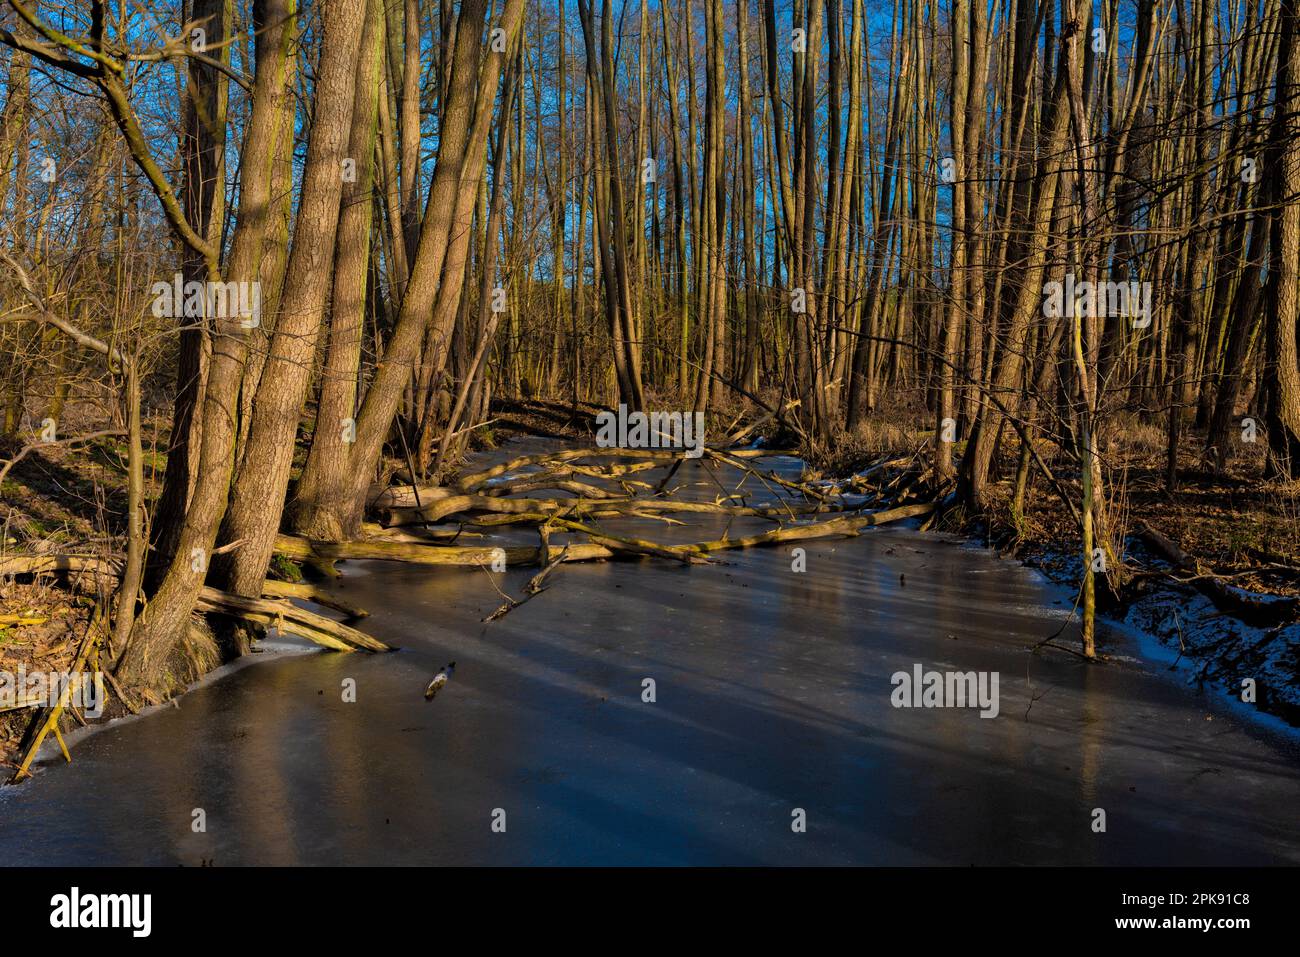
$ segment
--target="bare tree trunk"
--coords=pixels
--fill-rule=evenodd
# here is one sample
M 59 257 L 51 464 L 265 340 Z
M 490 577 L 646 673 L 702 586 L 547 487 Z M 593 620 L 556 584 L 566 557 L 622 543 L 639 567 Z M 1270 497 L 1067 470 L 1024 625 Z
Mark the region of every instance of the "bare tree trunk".
M 1296 104 L 1300 94 L 1300 14 L 1295 0 L 1281 0 L 1282 37 L 1277 76 L 1278 103 L 1275 111 L 1273 152 L 1270 175 L 1278 205 L 1273 214 L 1273 240 L 1270 255 L 1270 284 L 1267 317 L 1267 342 L 1265 373 L 1268 391 L 1267 420 L 1269 443 L 1269 470 L 1288 479 L 1300 475 L 1300 357 L 1297 350 L 1296 319 L 1300 309 L 1300 112 Z
M 355 411 L 365 319 L 367 278 L 370 273 L 371 232 L 373 223 L 377 116 L 384 20 L 379 0 L 371 0 L 361 43 L 347 158 L 354 164 L 352 180 L 345 179 L 334 260 L 328 348 L 322 370 L 316 420 L 307 461 L 289 508 L 291 526 L 300 534 L 319 540 L 337 540 L 344 537 L 336 516 L 350 512 L 353 503 L 333 497 L 347 491 L 343 483 L 322 483 L 323 476 L 347 474 L 350 449 L 356 438 Z
M 201 435 L 196 414 L 203 393 L 211 342 L 203 323 L 190 323 L 179 319 L 178 359 L 173 402 L 172 436 L 166 462 L 162 491 L 154 510 L 153 533 L 153 575 L 158 576 L 174 556 L 184 514 L 196 480 Z M 189 63 L 181 148 L 184 178 L 182 197 L 186 217 L 194 230 L 210 244 L 217 244 L 222 237 L 225 203 L 225 157 L 228 79 L 214 68 L 192 59 Z M 230 47 L 224 42 L 230 33 L 229 0 L 195 0 L 191 19 L 203 28 L 221 62 L 229 63 Z M 185 281 L 207 280 L 206 261 L 191 250 L 184 258 L 181 269 Z
M 480 97 L 490 105 L 494 99 L 504 50 L 490 49 L 480 79 L 478 67 L 486 0 L 464 0 L 460 9 L 438 155 L 416 254 L 395 325 L 356 418 L 356 436 L 346 473 L 332 472 L 311 477 L 315 489 L 339 486 L 309 503 L 300 494 L 297 515 L 304 516 L 324 507 L 327 502 L 349 502 L 348 510 L 327 520 L 313 516 L 312 523 L 329 522 L 349 536 L 357 533 L 368 487 L 404 393 L 435 304 L 458 205 L 457 197 L 463 191 L 476 196 L 478 180 L 463 179 L 472 118 L 481 111 Z M 499 26 L 507 48 L 520 27 L 523 0 L 506 0 Z
M 116 672 L 124 682 L 167 690 L 166 663 L 188 626 L 188 617 L 206 577 L 207 565 L 227 503 L 234 462 L 239 384 L 246 354 L 245 331 L 236 317 L 212 317 L 213 348 L 202 403 L 202 443 L 194 488 L 184 515 L 173 556 L 144 613 L 136 619 Z M 288 79 L 288 48 L 293 39 L 296 19 L 292 0 L 266 0 L 259 8 L 266 30 L 259 35 L 257 74 L 242 153 L 241 204 L 239 220 L 232 242 L 227 274 L 232 281 L 254 281 L 269 209 L 274 153 L 266 148 L 280 125 L 279 94 Z M 134 158 L 152 181 L 174 231 L 191 247 L 202 239 L 184 225 L 183 216 L 156 181 L 131 122 L 125 93 L 109 84 L 105 91 Z M 222 279 L 214 253 L 205 257 L 209 281 Z
M 323 29 L 321 67 L 316 78 L 314 110 L 293 239 L 279 315 L 253 409 L 253 418 L 223 525 L 223 543 L 243 543 L 220 559 L 216 573 L 226 591 L 250 598 L 260 593 L 280 524 L 302 406 L 310 380 L 317 339 L 324 316 L 328 287 L 321 277 L 330 275 L 339 221 L 343 166 L 347 156 L 357 77 L 356 67 L 367 7 L 344 0 L 328 0 L 322 6 Z
M 636 410 L 643 407 L 639 349 L 636 339 L 636 323 L 631 290 L 621 164 L 617 130 L 618 114 L 615 104 L 613 66 L 613 18 L 610 0 L 605 0 L 602 11 L 600 60 L 597 60 L 592 12 L 588 0 L 579 0 L 589 76 L 593 91 L 600 93 L 598 119 L 603 127 L 605 146 L 605 174 L 602 185 L 597 188 L 596 217 L 602 252 L 602 266 L 605 282 L 606 310 L 610 326 L 621 401 Z

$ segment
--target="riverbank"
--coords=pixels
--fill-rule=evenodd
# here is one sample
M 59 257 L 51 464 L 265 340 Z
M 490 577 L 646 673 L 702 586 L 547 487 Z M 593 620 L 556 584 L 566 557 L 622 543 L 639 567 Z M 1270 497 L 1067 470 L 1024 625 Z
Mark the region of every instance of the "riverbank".
M 1296 623 L 1288 620 L 1266 627 L 1233 618 L 1198 591 L 1195 580 L 1144 549 L 1135 538 L 1126 538 L 1125 560 L 1133 564 L 1132 586 L 1104 611 L 1110 622 L 1149 638 L 1156 656 L 1169 651 L 1187 682 L 1233 699 L 1248 697 L 1247 707 L 1296 724 L 1300 694 Z M 83 450 L 58 449 L 30 458 L 11 474 L 21 494 L 8 496 L 10 534 L 6 541 L 28 551 L 62 551 L 71 547 L 93 548 L 97 518 L 111 540 L 113 514 L 102 505 L 88 517 L 85 502 L 112 502 L 119 497 L 121 451 L 107 438 Z M 0 671 L 67 670 L 88 628 L 90 600 L 73 580 L 41 577 L 34 581 L 0 582 L 0 612 L 14 619 L 0 631 Z M 809 489 L 835 489 L 879 509 L 924 498 L 925 485 L 908 479 L 909 443 L 919 437 L 900 426 L 876 426 L 869 441 L 846 441 L 832 452 L 809 448 L 809 463 L 793 479 Z M 982 543 L 1017 558 L 1067 588 L 1078 587 L 1067 512 L 1049 495 L 1040 495 L 1014 526 L 998 520 L 999 511 L 975 519 L 951 508 L 926 523 Z M 562 403 L 519 401 L 493 407 L 492 425 L 478 433 L 479 445 L 507 440 L 511 434 L 532 434 L 579 444 L 589 441 L 597 406 L 573 408 Z M 12 769 L 18 745 L 30 725 L 31 710 L 0 711 L 0 761 Z M 1290 597 L 1282 562 L 1261 563 L 1239 579 L 1282 580 L 1283 588 L 1269 594 L 1234 588 L 1249 600 L 1283 601 Z M 1174 517 L 1187 514 L 1186 502 L 1174 502 L 1174 508 L 1143 513 L 1143 520 L 1169 530 Z M 110 685 L 101 721 L 130 713 L 124 697 Z M 994 483 L 994 500 L 1009 508 L 1009 481 Z M 277 558 L 279 572 L 292 578 L 300 572 L 292 562 Z M 1217 518 L 1206 512 L 1197 527 L 1203 537 Z M 1258 519 L 1266 525 L 1285 517 L 1274 511 Z M 67 730 L 87 719 L 74 710 Z M 61 527 L 51 529 L 50 516 L 61 519 Z M 1059 636 L 1043 635 L 1059 644 Z
M 1114 518 L 1121 546 L 1119 588 L 1099 590 L 1099 616 L 1144 639 L 1143 646 L 1156 658 L 1178 666 L 1188 685 L 1209 690 L 1294 727 L 1300 727 L 1300 482 L 1262 481 L 1263 442 L 1237 448 L 1223 473 L 1206 472 L 1197 444 L 1203 437 L 1190 433 L 1180 454 L 1179 486 L 1172 495 L 1165 489 L 1160 435 L 1134 420 L 1119 424 L 1103 438 L 1108 472 L 1116 481 Z M 933 524 L 1024 562 L 1077 598 L 1081 578 L 1077 523 L 1066 505 L 1031 468 L 1022 507 L 1014 502 L 1019 441 L 1007 440 L 993 466 L 986 513 L 974 515 L 961 508 L 946 508 Z M 901 472 L 920 479 L 919 463 L 930 454 L 927 424 L 913 415 L 882 416 L 853 436 L 842 436 L 837 446 L 808 448 L 806 480 L 829 480 L 842 487 L 875 492 L 882 506 L 892 501 L 890 483 L 898 485 Z M 1069 495 L 1079 496 L 1078 486 L 1058 463 L 1062 457 L 1046 443 L 1041 451 Z M 893 469 L 871 473 L 882 462 L 894 463 Z M 965 451 L 957 442 L 954 457 Z
M 117 723 L 80 741 L 72 768 L 55 759 L 30 786 L 0 790 L 0 853 L 17 864 L 335 864 L 1291 864 L 1300 862 L 1300 830 L 1293 814 L 1300 776 L 1296 749 L 1255 726 L 1221 699 L 1191 694 L 1139 659 L 1129 638 L 1101 629 L 1108 647 L 1125 653 L 1098 667 L 1052 649 L 1030 652 L 1045 633 L 1064 627 L 1062 642 L 1077 641 L 1068 595 L 1012 559 L 948 533 L 918 534 L 912 522 L 803 543 L 803 564 L 785 547 L 732 550 L 713 565 L 688 568 L 658 559 L 564 564 L 543 592 L 503 617 L 486 621 L 506 595 L 519 596 L 536 569 L 438 568 L 398 562 L 344 562 L 330 594 L 372 610 L 367 628 L 402 651 L 382 656 L 324 654 L 266 660 L 204 685 L 143 721 Z M 999 715 L 987 720 L 972 708 L 896 708 L 891 675 L 923 669 L 999 673 Z M 699 514 L 674 527 L 646 517 L 610 519 L 610 532 L 673 541 L 749 534 L 771 524 L 760 518 Z M 745 480 L 737 470 L 690 463 L 675 478 L 702 501 Z M 476 469 L 557 444 L 532 441 L 473 459 Z M 508 548 L 533 538 L 530 529 L 484 529 L 485 543 Z M 784 481 L 799 481 L 801 463 L 783 457 L 762 463 Z M 433 701 L 424 700 L 424 686 L 451 660 L 455 674 Z M 807 818 L 806 832 L 790 828 L 796 808 Z M 1107 831 L 1094 831 L 1096 808 L 1107 813 Z

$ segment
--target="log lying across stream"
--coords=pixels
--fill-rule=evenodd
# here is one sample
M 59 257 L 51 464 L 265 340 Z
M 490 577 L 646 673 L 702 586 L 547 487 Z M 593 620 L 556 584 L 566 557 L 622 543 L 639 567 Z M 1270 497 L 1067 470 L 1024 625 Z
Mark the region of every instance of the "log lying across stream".
M 704 449 L 703 454 L 710 462 L 740 469 L 751 491 L 719 489 L 721 493 L 714 501 L 686 501 L 663 488 L 687 457 L 671 450 L 600 448 L 529 454 L 463 476 L 447 487 L 398 485 L 382 492 L 373 503 L 385 526 L 365 539 L 342 542 L 321 542 L 288 535 L 277 537 L 277 553 L 325 569 L 339 560 L 380 560 L 464 567 L 547 566 L 554 562 L 592 561 L 632 556 L 659 558 L 689 564 L 707 562 L 709 554 L 733 549 L 856 534 L 860 529 L 930 513 L 935 507 L 933 502 L 916 502 L 876 512 L 863 512 L 833 490 L 760 472 L 745 460 L 778 453 L 749 449 Z M 672 544 L 627 537 L 594 524 L 598 519 L 636 517 L 670 521 L 674 512 L 763 519 L 777 523 L 773 530 L 741 537 Z M 446 527 L 430 528 L 441 521 L 466 526 L 529 525 L 536 527 L 542 539 L 538 546 L 446 545 Z M 670 470 L 657 486 L 630 477 L 661 466 Z M 765 490 L 777 501 L 757 506 L 744 504 L 747 496 Z M 511 496 L 510 492 L 535 492 L 543 488 L 567 493 L 566 497 Z M 550 533 L 565 533 L 586 538 L 560 546 L 548 542 Z M 576 475 L 621 485 L 621 492 L 573 479 Z M 419 533 L 399 532 L 396 527 L 420 528 L 439 537 L 421 541 Z M 810 517 L 837 512 L 837 517 L 812 522 Z

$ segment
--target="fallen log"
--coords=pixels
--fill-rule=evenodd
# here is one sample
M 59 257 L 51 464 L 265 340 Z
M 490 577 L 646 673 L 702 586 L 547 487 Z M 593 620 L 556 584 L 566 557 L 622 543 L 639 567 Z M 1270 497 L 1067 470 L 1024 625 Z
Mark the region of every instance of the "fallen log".
M 695 513 L 725 515 L 731 517 L 756 517 L 774 520 L 795 516 L 854 510 L 855 506 L 843 503 L 825 504 L 788 503 L 781 506 L 750 506 L 726 505 L 716 502 L 696 502 L 667 499 L 628 497 L 597 499 L 545 499 L 511 498 L 467 494 L 446 498 L 420 508 L 393 508 L 383 514 L 387 528 L 439 521 L 461 512 L 483 512 L 499 514 L 551 513 L 607 517 L 615 514 Z
M 223 614 L 247 620 L 263 626 L 273 626 L 283 632 L 295 634 L 334 650 L 345 651 L 363 650 L 377 652 L 392 650 L 388 645 L 358 630 L 285 602 L 258 598 L 247 598 L 227 593 L 211 587 L 204 587 L 197 598 L 196 609 L 203 612 Z
M 588 526 L 560 517 L 546 518 L 548 525 L 568 531 L 586 534 L 593 543 L 614 550 L 665 558 L 685 563 L 706 563 L 706 559 L 694 552 L 691 546 L 667 546 L 641 539 L 613 535 Z
M 93 557 L 57 554 L 45 554 L 43 555 L 11 555 L 0 558 L 0 576 L 13 575 L 32 575 L 44 573 L 69 573 L 78 574 L 85 573 L 97 578 L 103 577 L 115 580 L 120 573 L 120 563 Z
M 829 521 L 790 526 L 750 536 L 676 545 L 666 545 L 615 536 L 597 529 L 544 513 L 522 513 L 520 520 L 544 523 L 593 537 L 590 543 L 570 543 L 565 561 L 586 561 L 612 558 L 621 552 L 669 558 L 676 561 L 695 561 L 710 552 L 761 545 L 855 534 L 862 528 L 880 525 L 930 513 L 937 506 L 932 501 L 861 515 L 840 517 Z M 560 546 L 548 546 L 544 549 L 530 546 L 446 546 L 364 541 L 327 543 L 280 535 L 277 539 L 276 550 L 297 557 L 329 562 L 351 559 L 401 561 L 419 564 L 469 567 L 488 566 L 503 560 L 506 566 L 541 564 L 549 561 L 561 551 Z
M 426 486 L 394 485 L 380 492 L 371 502 L 371 508 L 381 512 L 387 509 L 410 508 L 432 504 L 440 500 L 471 492 L 500 497 L 515 492 L 554 488 L 593 498 L 616 494 L 587 483 L 565 481 L 574 474 L 610 480 L 671 464 L 675 466 L 690 460 L 683 451 L 668 450 L 612 448 L 589 449 L 574 449 L 526 455 L 479 472 L 466 475 L 450 486 Z M 789 454 L 762 449 L 729 449 L 725 454 L 733 459 Z M 601 457 L 627 458 L 641 460 L 600 466 L 580 464 L 579 459 Z M 492 479 L 532 466 L 544 466 L 542 471 L 523 474 L 484 489 Z M 715 450 L 705 449 L 705 455 Z
M 263 583 L 262 592 L 263 597 L 273 598 L 297 598 L 339 611 L 350 618 L 358 619 L 370 616 L 369 612 L 344 600 L 333 594 L 308 583 L 296 583 L 269 579 Z
M 1293 619 L 1300 611 L 1300 600 L 1289 598 L 1270 601 L 1255 598 L 1243 592 L 1234 590 L 1212 575 L 1208 575 L 1203 572 L 1198 561 L 1174 542 L 1146 524 L 1141 524 L 1135 530 L 1140 539 L 1150 546 L 1177 570 L 1190 573 L 1194 577 L 1184 580 L 1169 576 L 1191 585 L 1208 597 L 1219 610 L 1233 615 L 1250 624 L 1260 626 L 1274 626 Z
M 278 534 L 273 552 L 302 563 L 323 577 L 330 578 L 339 578 L 341 574 L 334 565 L 334 559 L 327 558 L 317 552 L 307 540 L 283 534 Z
M 353 541 L 337 543 L 315 542 L 292 536 L 278 535 L 275 550 L 290 557 L 331 562 L 345 560 L 369 560 L 400 561 L 418 564 L 469 567 L 490 566 L 502 557 L 507 566 L 536 564 L 539 559 L 539 549 L 533 546 L 453 546 L 412 544 L 397 542 Z M 570 545 L 569 561 L 611 558 L 614 553 L 610 548 L 588 544 Z M 544 559 L 559 551 L 559 546 L 552 546 Z M 543 522 L 548 516 L 537 516 Z
M 493 513 L 480 512 L 470 515 L 462 516 L 455 519 L 459 524 L 483 528 L 496 528 L 512 525 L 537 525 L 553 515 L 565 514 L 554 512 Z M 595 511 L 583 511 L 580 516 L 585 519 L 612 519 L 637 517 L 660 521 L 669 524 L 684 524 L 663 516 L 624 510 L 597 508 Z
M 853 517 L 845 517 L 804 525 L 796 525 L 735 539 L 728 538 L 694 544 L 689 547 L 705 553 L 722 550 L 846 535 L 855 535 L 863 528 L 882 525 L 930 513 L 936 508 L 936 502 L 924 502 Z
M 680 451 L 645 449 L 614 448 L 574 449 L 531 454 L 519 457 L 478 472 L 462 476 L 451 488 L 460 493 L 470 492 L 494 478 L 532 466 L 565 463 L 586 458 L 612 457 L 654 461 L 658 463 L 669 463 L 679 458 L 686 458 L 685 453 Z
M 599 498 L 617 494 L 588 483 L 574 481 L 573 476 L 613 480 L 662 466 L 658 461 L 615 463 L 602 467 L 567 463 L 560 468 L 526 473 L 481 489 L 478 494 L 497 496 L 548 488 L 570 491 L 574 494 Z M 374 498 L 371 508 L 378 510 L 399 507 L 412 507 L 434 502 L 457 494 L 454 488 L 443 486 L 418 486 L 400 485 L 389 487 Z
M 478 472 L 462 476 L 450 487 L 460 493 L 473 491 L 493 478 L 531 466 L 567 463 L 588 458 L 620 458 L 637 460 L 659 464 L 666 464 L 691 458 L 683 451 L 666 449 L 634 449 L 618 447 L 573 449 L 525 455 Z M 734 459 L 767 457 L 793 453 L 762 449 L 746 449 L 730 450 L 725 453 L 706 447 L 702 455 Z
M 457 529 L 451 528 L 434 528 L 424 529 L 416 533 L 409 533 L 384 527 L 378 523 L 370 522 L 364 522 L 360 528 L 366 537 L 390 540 L 432 543 L 438 540 L 447 539 L 453 539 L 469 533 L 464 533 Z
M 613 463 L 602 466 L 589 466 L 576 463 L 570 463 L 565 471 L 569 473 L 595 478 L 608 479 L 615 479 L 660 467 L 659 463 L 651 462 Z
M 370 503 L 370 508 L 377 510 L 398 506 L 414 506 L 418 500 L 420 504 L 427 504 L 455 494 L 452 488 L 441 486 L 413 486 L 405 484 L 391 486 L 379 493 Z
M 553 489 L 570 493 L 574 497 L 598 500 L 620 497 L 620 492 L 608 490 L 591 484 L 570 479 L 548 479 L 543 481 L 521 483 L 509 489 L 512 493 L 548 489 Z M 491 497 L 501 497 L 501 490 L 495 487 L 488 490 Z

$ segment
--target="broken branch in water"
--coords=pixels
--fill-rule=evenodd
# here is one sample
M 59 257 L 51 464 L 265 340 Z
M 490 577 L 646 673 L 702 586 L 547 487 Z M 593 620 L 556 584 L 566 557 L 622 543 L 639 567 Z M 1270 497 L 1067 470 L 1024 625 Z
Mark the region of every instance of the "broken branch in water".
M 196 607 L 201 611 L 218 613 L 250 621 L 263 627 L 274 626 L 283 632 L 295 634 L 334 650 L 343 651 L 365 650 L 373 652 L 390 651 L 389 646 L 358 630 L 285 602 L 233 595 L 211 587 L 204 587 L 200 593 Z
M 523 589 L 523 597 L 516 600 L 507 596 L 507 602 L 498 607 L 493 613 L 481 620 L 487 622 L 498 620 L 546 589 L 545 582 L 552 572 L 564 562 L 568 551 L 567 545 L 526 583 Z
M 263 596 L 273 598 L 298 598 L 339 611 L 351 619 L 368 618 L 369 612 L 313 585 L 306 583 L 296 583 L 269 579 L 263 583 L 262 592 Z

